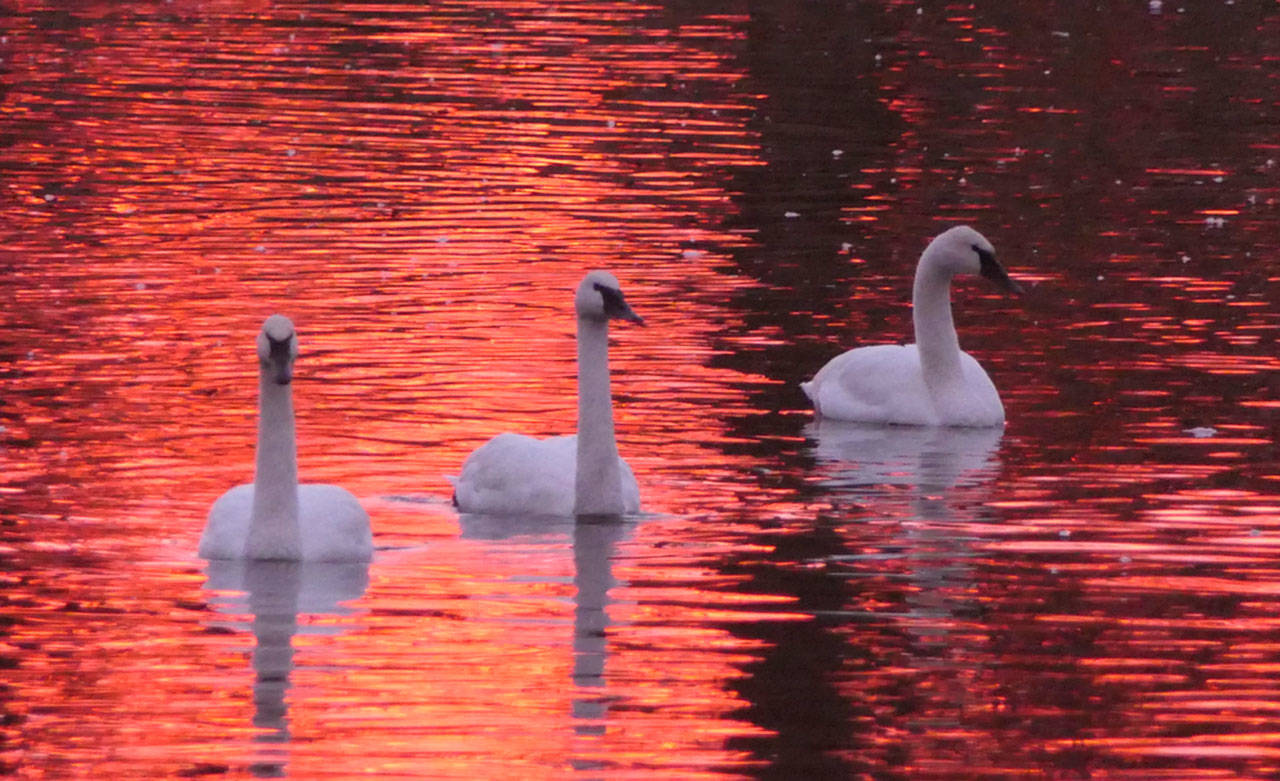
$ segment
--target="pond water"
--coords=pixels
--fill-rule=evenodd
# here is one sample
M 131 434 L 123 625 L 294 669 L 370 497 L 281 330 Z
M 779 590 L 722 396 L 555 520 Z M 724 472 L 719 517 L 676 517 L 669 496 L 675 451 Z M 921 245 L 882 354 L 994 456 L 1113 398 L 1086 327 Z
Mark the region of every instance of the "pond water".
M 432 778 L 633 777 L 1275 777 L 1280 767 L 1280 471 L 1277 461 L 1280 301 L 1280 10 L 1268 2 L 1106 2 L 1102 4 L 710 2 L 38 2 L 17 1 L 0 10 L 0 581 L 0 771 L 19 777 L 247 776 Z M 1000 387 L 1009 419 L 1003 433 L 817 425 L 797 385 L 843 348 L 909 338 L 913 263 L 930 236 L 959 221 L 981 229 L 1029 293 L 1019 301 L 976 279 L 953 290 L 961 339 Z M 568 433 L 575 423 L 572 287 L 593 267 L 611 268 L 648 327 L 615 327 L 611 355 L 619 445 L 640 481 L 645 513 L 619 524 L 458 516 L 447 483 L 468 453 L 497 432 Z M 264 316 L 280 310 L 295 319 L 302 343 L 294 386 L 302 479 L 343 484 L 368 507 L 379 551 L 370 566 L 209 565 L 194 554 L 209 504 L 252 473 L 256 392 L 253 340 Z

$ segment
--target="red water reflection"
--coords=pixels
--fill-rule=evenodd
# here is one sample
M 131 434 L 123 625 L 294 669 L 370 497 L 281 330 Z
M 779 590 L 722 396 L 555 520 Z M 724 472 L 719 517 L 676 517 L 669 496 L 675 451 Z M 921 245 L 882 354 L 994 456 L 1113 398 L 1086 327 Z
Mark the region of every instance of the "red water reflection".
M 1024 7 L 780 3 L 767 7 L 503 2 L 365 6 L 174 3 L 22 5 L 0 13 L 0 196 L 3 200 L 0 354 L 4 456 L 0 666 L 7 668 L 0 767 L 17 775 L 143 777 L 284 770 L 300 777 L 703 776 L 764 773 L 805 777 L 1067 774 L 1264 777 L 1275 773 L 1277 538 L 1275 399 L 1277 147 L 1268 134 L 1280 23 L 1274 10 L 1122 7 L 1065 21 Z M 344 483 L 370 506 L 381 552 L 363 589 L 318 607 L 301 598 L 269 627 L 249 585 L 208 583 L 192 552 L 208 502 L 250 472 L 255 407 L 251 339 L 263 317 L 279 308 L 297 321 L 303 344 L 296 387 L 303 478 Z M 1033 294 L 1021 303 L 965 282 L 955 291 L 963 341 L 1000 384 L 1011 421 L 1003 439 L 845 433 L 813 428 L 795 384 L 839 348 L 908 338 L 910 272 L 917 252 L 942 221 L 979 223 Z M 574 426 L 572 287 L 589 267 L 613 268 L 650 327 L 617 329 L 612 350 L 619 438 L 654 515 L 620 529 L 478 527 L 449 510 L 447 480 L 474 446 L 501 430 L 559 434 Z M 274 654 L 287 687 L 273 700 L 254 688 L 256 669 Z
M 559 775 L 572 761 L 691 774 L 747 761 L 723 746 L 724 736 L 759 731 L 730 716 L 741 703 L 715 682 L 735 676 L 740 644 L 714 628 L 709 604 L 683 630 L 636 636 L 650 651 L 622 662 L 635 683 L 612 686 L 605 696 L 632 704 L 599 719 L 600 735 L 575 738 L 575 703 L 570 544 L 451 542 L 457 524 L 445 513 L 374 507 L 380 544 L 435 542 L 434 554 L 373 572 L 364 631 L 321 612 L 301 623 L 338 632 L 286 637 L 294 659 L 284 705 L 290 735 L 327 737 L 309 747 L 257 745 L 245 655 L 269 652 L 242 634 L 191 634 L 201 601 L 189 561 L 180 578 L 137 580 L 184 605 L 164 627 L 114 580 L 117 559 L 186 556 L 210 498 L 250 473 L 254 404 L 250 339 L 264 313 L 283 308 L 304 333 L 296 390 L 304 479 L 342 482 L 363 497 L 406 493 L 447 498 L 446 477 L 478 443 L 504 428 L 544 435 L 572 430 L 574 419 L 572 288 L 587 267 L 614 269 L 652 328 L 620 331 L 614 353 L 621 446 L 646 482 L 646 506 L 682 510 L 699 496 L 655 475 L 708 464 L 708 433 L 718 427 L 707 394 L 742 403 L 708 367 L 705 333 L 726 320 L 710 304 L 739 283 L 716 270 L 716 247 L 741 242 L 717 227 L 730 205 L 720 176 L 726 168 L 757 164 L 744 122 L 751 99 L 732 90 L 741 16 L 669 18 L 629 3 L 549 16 L 539 3 L 378 11 L 337 8 L 32 10 L 4 59 L 42 77 L 14 80 L 6 102 L 6 188 L 15 222 L 6 236 L 17 269 L 6 286 L 7 392 L 14 397 L 10 490 L 24 498 L 24 523 L 5 537 L 11 552 L 90 550 L 102 583 L 66 589 L 111 607 L 112 624 L 47 622 L 62 602 L 13 611 L 18 703 L 63 702 L 22 708 L 4 762 L 25 772 L 154 776 L 260 765 L 307 776 L 369 772 L 456 776 Z M 71 625 L 104 666 L 82 696 L 53 695 L 42 682 L 69 680 L 57 646 Z M 32 563 L 20 586 L 46 601 L 60 565 Z M 134 664 L 115 654 L 115 638 L 158 633 L 169 641 L 133 650 Z M 699 318 L 664 303 L 694 289 Z M 76 731 L 74 713 L 98 712 L 100 732 Z M 670 611 L 647 609 L 624 626 L 666 622 Z M 93 78 L 58 71 L 74 50 Z M 166 710 L 130 696 L 144 679 Z M 653 603 L 692 601 L 699 592 L 675 590 Z M 155 674 L 181 657 L 179 676 Z M 763 602 L 731 599 L 729 612 Z M 104 758 L 98 746 L 132 745 Z M 738 479 L 713 465 L 719 483 Z

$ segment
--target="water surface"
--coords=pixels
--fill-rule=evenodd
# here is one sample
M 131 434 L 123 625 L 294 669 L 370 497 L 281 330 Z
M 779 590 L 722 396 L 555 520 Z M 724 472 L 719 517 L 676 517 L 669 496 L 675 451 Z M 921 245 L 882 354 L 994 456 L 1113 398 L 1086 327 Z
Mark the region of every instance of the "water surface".
M 1280 14 L 1265 4 L 1106 3 L 1089 12 L 1005 3 L 538 3 L 175 3 L 18 3 L 0 12 L 0 364 L 3 479 L 0 483 L 1 769 L 18 777 L 250 775 L 428 777 L 932 777 L 936 776 L 1272 777 L 1279 762 L 1280 500 L 1276 452 L 1280 147 L 1274 139 Z M 1030 294 L 1016 301 L 973 279 L 953 291 L 961 339 L 1000 386 L 1010 420 L 1004 432 L 893 430 L 814 423 L 797 385 L 843 348 L 910 338 L 910 273 L 928 237 L 961 220 L 982 229 Z M 611 268 L 648 327 L 616 327 L 611 352 L 619 445 L 639 476 L 646 515 L 613 525 L 458 516 L 447 484 L 467 453 L 501 430 L 559 435 L 575 425 L 572 288 L 593 267 Z M 369 507 L 380 552 L 367 567 L 209 567 L 193 554 L 209 503 L 252 473 L 255 404 L 253 338 L 264 316 L 279 310 L 296 320 L 302 346 L 294 385 L 303 480 L 342 483 Z

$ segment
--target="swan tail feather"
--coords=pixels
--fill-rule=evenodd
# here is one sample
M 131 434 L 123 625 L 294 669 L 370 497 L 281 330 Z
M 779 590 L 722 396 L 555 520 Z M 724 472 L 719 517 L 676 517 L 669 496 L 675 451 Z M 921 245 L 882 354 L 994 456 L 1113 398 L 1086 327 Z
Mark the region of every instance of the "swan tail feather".
M 813 406 L 816 414 L 820 416 L 821 411 L 817 396 L 817 390 L 813 380 L 805 382 L 802 382 L 798 385 L 808 398 Z

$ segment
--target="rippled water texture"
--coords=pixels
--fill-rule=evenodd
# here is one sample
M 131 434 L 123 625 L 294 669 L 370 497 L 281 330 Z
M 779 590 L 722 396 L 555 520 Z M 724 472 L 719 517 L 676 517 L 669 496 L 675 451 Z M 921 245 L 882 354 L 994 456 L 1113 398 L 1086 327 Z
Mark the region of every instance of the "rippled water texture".
M 0 583 L 0 772 L 22 777 L 148 778 L 231 774 L 397 778 L 666 777 L 1273 777 L 1280 772 L 1280 481 L 1277 452 L 1280 213 L 1280 13 L 1272 2 L 1106 2 L 1101 4 L 792 2 L 54 3 L 15 1 L 0 9 Z M 927 238 L 956 221 L 982 229 L 1030 295 L 1018 301 L 975 279 L 954 289 L 961 339 L 999 385 L 1010 420 L 1003 434 L 816 425 L 796 384 L 848 346 L 910 339 L 910 274 Z M 591 267 L 613 269 L 648 327 L 616 326 L 611 351 L 619 445 L 637 473 L 647 514 L 620 524 L 458 517 L 447 480 L 471 450 L 503 429 L 557 435 L 575 426 L 572 286 Z M 379 552 L 370 566 L 208 566 L 193 553 L 211 501 L 252 474 L 256 389 L 253 338 L 264 316 L 279 310 L 296 320 L 302 345 L 294 386 L 303 479 L 344 484 L 369 508 Z

